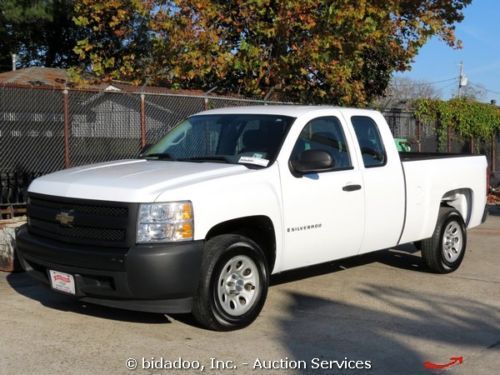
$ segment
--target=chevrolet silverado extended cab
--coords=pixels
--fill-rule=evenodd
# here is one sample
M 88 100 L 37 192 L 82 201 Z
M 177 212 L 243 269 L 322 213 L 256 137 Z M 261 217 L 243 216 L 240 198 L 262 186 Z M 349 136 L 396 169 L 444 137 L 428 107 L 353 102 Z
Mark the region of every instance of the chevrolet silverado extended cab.
M 236 329 L 250 324 L 259 314 L 266 298 L 270 274 L 393 247 L 405 243 L 418 242 L 426 265 L 434 272 L 445 273 L 456 270 L 462 261 L 466 248 L 466 228 L 476 227 L 485 219 L 487 162 L 484 156 L 437 154 L 398 153 L 386 121 L 379 112 L 369 110 L 306 106 L 257 106 L 211 110 L 190 117 L 171 130 L 166 136 L 136 159 L 116 161 L 69 169 L 38 178 L 29 187 L 28 223 L 17 235 L 17 245 L 20 261 L 28 273 L 60 292 L 70 294 L 84 301 L 113 307 L 160 313 L 192 313 L 203 326 L 218 330 Z

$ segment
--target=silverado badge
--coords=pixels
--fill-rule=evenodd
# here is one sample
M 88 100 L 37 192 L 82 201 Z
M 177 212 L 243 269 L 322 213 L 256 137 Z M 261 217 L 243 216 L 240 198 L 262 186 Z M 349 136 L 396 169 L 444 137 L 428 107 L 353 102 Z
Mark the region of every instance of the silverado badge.
M 65 226 L 72 226 L 73 223 L 75 218 L 72 214 L 72 210 L 70 211 L 62 211 L 56 215 L 55 219 L 62 225 Z

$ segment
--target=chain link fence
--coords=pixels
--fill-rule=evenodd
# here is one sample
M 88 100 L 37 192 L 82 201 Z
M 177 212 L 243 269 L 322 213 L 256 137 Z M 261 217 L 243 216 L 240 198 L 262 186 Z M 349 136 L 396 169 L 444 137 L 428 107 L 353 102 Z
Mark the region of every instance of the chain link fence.
M 166 94 L 141 92 L 133 93 L 128 92 L 65 90 L 0 86 L 0 215 L 9 215 L 16 206 L 22 207 L 26 201 L 26 188 L 35 177 L 65 168 L 106 161 L 137 157 L 144 146 L 155 143 L 180 121 L 190 115 L 207 109 L 237 106 L 283 103 L 225 97 Z M 392 110 L 383 112 L 395 137 L 408 139 L 413 150 L 424 151 L 438 151 L 467 152 L 471 149 L 470 141 L 464 141 L 449 134 L 447 149 L 439 144 L 435 124 L 419 124 L 411 112 Z M 491 156 L 493 145 L 480 145 L 482 151 Z M 499 165 L 498 154 L 492 161 Z
M 417 120 L 412 112 L 394 109 L 389 111 L 384 111 L 383 114 L 395 138 L 405 138 L 411 145 L 412 151 L 425 152 L 473 153 L 477 153 L 486 155 L 490 167 L 492 171 L 497 171 L 500 166 L 500 134 L 489 141 L 482 141 L 471 139 L 465 139 L 456 134 L 451 128 L 445 129 L 440 132 L 439 124 L 435 122 L 429 123 L 422 123 Z M 440 137 L 439 133 L 443 133 Z
M 23 212 L 26 199 L 26 190 L 32 180 L 36 177 L 66 168 L 119 159 L 136 158 L 145 145 L 154 144 L 174 126 L 188 116 L 206 109 L 236 106 L 282 103 L 224 97 L 213 97 L 149 93 L 136 93 L 105 91 L 60 90 L 53 89 L 0 86 L 0 217 L 13 216 L 14 212 Z

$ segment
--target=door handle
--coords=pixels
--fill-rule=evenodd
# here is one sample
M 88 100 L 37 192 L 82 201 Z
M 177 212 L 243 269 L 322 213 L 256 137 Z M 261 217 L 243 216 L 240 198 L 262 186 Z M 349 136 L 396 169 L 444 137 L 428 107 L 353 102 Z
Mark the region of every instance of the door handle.
M 354 184 L 352 185 L 347 185 L 342 188 L 343 191 L 351 192 L 354 191 L 359 190 L 363 187 L 360 185 Z

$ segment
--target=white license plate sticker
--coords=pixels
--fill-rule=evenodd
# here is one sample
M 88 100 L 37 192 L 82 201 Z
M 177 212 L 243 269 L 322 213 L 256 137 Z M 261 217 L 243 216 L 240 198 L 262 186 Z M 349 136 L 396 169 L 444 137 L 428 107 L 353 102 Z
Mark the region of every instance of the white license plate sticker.
M 76 294 L 74 276 L 66 273 L 50 270 L 50 274 L 51 284 L 52 288 L 56 290 L 75 295 Z

